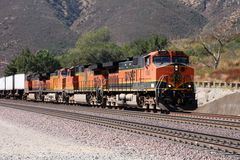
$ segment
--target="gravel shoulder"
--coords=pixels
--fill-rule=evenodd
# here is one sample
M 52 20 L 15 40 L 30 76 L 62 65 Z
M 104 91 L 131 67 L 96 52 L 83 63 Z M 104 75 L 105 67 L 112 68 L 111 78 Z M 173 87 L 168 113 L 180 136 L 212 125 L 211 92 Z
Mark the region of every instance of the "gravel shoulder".
M 210 160 L 224 159 L 231 160 L 240 158 L 239 156 L 230 155 L 193 146 L 177 143 L 170 141 L 152 137 L 140 135 L 112 129 L 64 119 L 17 110 L 0 107 L 0 159 L 48 159 L 114 159 L 120 160 L 123 159 L 139 159 L 137 160 L 146 159 L 158 160 L 163 159 L 179 160 L 186 159 L 212 159 Z
M 109 155 L 114 154 L 109 150 L 99 148 L 92 146 L 88 146 L 80 145 L 73 141 L 45 134 L 26 127 L 20 127 L 8 122 L 1 119 L 0 122 L 0 142 L 1 146 L 0 147 L 0 151 L 1 159 L 16 159 L 20 158 L 23 159 L 60 158 L 64 159 L 79 158 L 83 158 L 81 159 L 88 158 L 86 155 L 94 157 L 98 157 L 98 155 Z
M 74 112 L 83 114 L 97 116 L 111 118 L 122 120 L 130 121 L 134 122 L 138 122 L 146 124 L 154 125 L 162 127 L 166 127 L 180 129 L 188 131 L 198 132 L 201 133 L 210 134 L 227 137 L 231 137 L 236 139 L 240 139 L 240 131 L 238 130 L 233 130 L 221 128 L 216 128 L 208 126 L 204 126 L 192 124 L 179 123 L 175 122 L 163 121 L 151 119 L 147 119 L 136 117 L 121 116 L 113 113 L 111 114 L 107 114 L 107 110 L 105 109 L 94 108 L 95 110 L 99 110 L 106 111 L 106 113 L 104 112 L 94 112 L 89 110 L 89 111 L 80 106 L 64 105 L 49 104 L 43 103 L 37 103 L 29 102 L 27 103 L 25 102 L 25 105 L 29 105 L 31 106 L 49 108 L 66 111 L 70 112 Z M 12 104 L 16 104 L 20 103 L 24 104 L 24 102 L 20 101 L 21 102 L 12 102 Z

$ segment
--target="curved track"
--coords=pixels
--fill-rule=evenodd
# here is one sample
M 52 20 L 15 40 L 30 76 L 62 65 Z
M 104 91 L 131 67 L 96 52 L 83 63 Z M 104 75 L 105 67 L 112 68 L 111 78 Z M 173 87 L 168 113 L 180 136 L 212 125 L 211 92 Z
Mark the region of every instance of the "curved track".
M 147 113 L 131 111 L 119 111 L 111 110 L 103 111 L 99 110 L 96 112 L 101 112 L 107 114 L 111 114 L 124 116 L 141 118 L 148 119 L 156 120 L 161 121 L 168 121 L 182 123 L 200 125 L 205 126 L 216 127 L 220 128 L 231 129 L 240 130 L 240 122 L 238 121 L 221 120 L 208 117 L 201 118 L 194 116 L 190 115 L 186 116 L 180 115 L 169 115 L 159 114 Z
M 77 111 L 81 110 L 89 112 L 100 113 L 105 114 L 116 115 L 139 118 L 148 119 L 159 121 L 165 121 L 181 123 L 198 125 L 214 127 L 221 128 L 237 130 L 240 130 L 240 116 L 239 119 L 236 119 L 237 115 L 234 119 L 230 119 L 230 116 L 221 116 L 221 119 L 219 119 L 220 115 L 217 118 L 213 116 L 212 118 L 210 114 L 202 114 L 198 115 L 197 113 L 192 114 L 192 113 L 187 114 L 185 113 L 173 113 L 170 115 L 152 113 L 148 113 L 136 111 L 115 110 L 109 109 L 96 108 L 86 107 L 79 107 Z M 0 102 L 0 104 L 11 104 L 15 105 L 18 103 Z M 60 110 L 59 109 L 59 108 L 54 107 L 54 109 Z M 24 104 L 27 105 L 29 104 Z
M 188 113 L 180 113 L 175 112 L 171 113 L 172 115 L 179 116 L 183 116 L 194 117 L 199 118 L 212 119 L 229 121 L 233 121 L 240 122 L 240 116 L 232 115 L 227 115 L 215 114 L 205 113 L 191 112 L 190 114 Z
M 133 122 L 126 121 L 113 119 L 77 113 L 63 111 L 45 108 L 33 107 L 29 105 L 25 105 L 17 104 L 14 105 L 1 103 L 1 106 L 6 107 L 32 112 L 53 116 L 64 118 L 66 119 L 79 121 L 87 123 L 99 125 L 108 127 L 118 129 L 135 133 L 167 139 L 193 145 L 200 146 L 205 148 L 214 149 L 235 154 L 240 154 L 240 140 L 226 137 L 217 136 L 206 134 L 186 131 L 182 130 L 156 126 Z

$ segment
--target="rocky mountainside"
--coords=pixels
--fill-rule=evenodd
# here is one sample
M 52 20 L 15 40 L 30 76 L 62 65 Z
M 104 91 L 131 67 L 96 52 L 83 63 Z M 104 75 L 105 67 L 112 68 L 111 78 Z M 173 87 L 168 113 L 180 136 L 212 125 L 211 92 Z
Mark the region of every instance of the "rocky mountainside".
M 90 10 L 90 8 L 93 3 L 93 1 L 89 0 L 46 0 L 50 5 L 50 6 L 55 12 L 55 14 L 59 20 L 60 19 L 65 25 L 70 26 L 76 21 L 82 20 L 81 19 L 82 17 L 86 18 L 88 16 L 87 14 Z
M 207 23 L 207 19 L 195 10 L 184 5 L 174 0 L 152 0 L 148 1 L 144 0 L 120 0 L 122 1 L 114 0 L 82 0 L 80 3 L 85 4 L 79 18 L 70 26 L 72 30 L 76 31 L 81 34 L 82 33 L 96 29 L 103 26 L 108 27 L 111 31 L 114 40 L 118 42 L 122 42 L 131 41 L 138 38 L 142 38 L 154 34 L 164 35 L 172 39 L 180 37 L 187 37 L 194 34 L 199 32 L 203 26 Z
M 0 61 L 12 59 L 13 56 L 20 51 L 21 48 L 27 47 L 35 51 L 39 49 L 45 48 L 49 49 L 55 53 L 61 52 L 64 49 L 74 44 L 77 36 L 60 20 L 55 16 L 55 13 L 46 1 L 47 0 L 1 0 L 0 3 Z
M 229 33 L 227 34 L 234 33 L 239 33 L 240 31 L 240 0 L 178 0 L 183 4 L 196 10 L 203 15 L 208 19 L 208 21 L 207 25 L 203 28 L 203 32 L 204 34 L 208 34 L 213 32 L 222 33 Z
M 74 31 L 76 31 L 80 34 L 104 26 L 110 28 L 114 39 L 119 42 L 124 42 L 134 40 L 134 39 L 148 36 L 152 34 L 161 34 L 173 39 L 176 38 L 187 37 L 197 33 L 210 34 L 214 32 L 221 33 L 235 33 L 239 32 L 240 22 L 240 0 L 160 0 L 152 0 L 148 1 L 144 0 L 130 0 L 132 1 L 124 0 L 121 1 L 113 0 L 47 0 L 55 12 L 55 15 L 66 24 Z

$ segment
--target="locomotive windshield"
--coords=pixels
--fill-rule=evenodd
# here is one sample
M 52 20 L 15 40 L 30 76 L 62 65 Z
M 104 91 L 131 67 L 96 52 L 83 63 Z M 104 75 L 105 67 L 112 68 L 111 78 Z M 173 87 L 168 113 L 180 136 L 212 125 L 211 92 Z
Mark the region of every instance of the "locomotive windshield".
M 172 63 L 176 63 L 189 64 L 189 60 L 188 57 L 179 57 L 181 56 L 172 57 L 172 61 L 170 57 L 166 56 L 155 56 L 154 58 L 153 56 L 153 61 L 155 65 L 159 65 L 172 62 Z
M 189 59 L 186 57 L 173 57 L 173 61 L 172 59 L 173 63 L 180 63 L 185 64 L 189 64 Z
M 164 56 L 155 56 L 153 59 L 154 64 L 158 65 L 166 63 L 170 63 L 170 57 Z

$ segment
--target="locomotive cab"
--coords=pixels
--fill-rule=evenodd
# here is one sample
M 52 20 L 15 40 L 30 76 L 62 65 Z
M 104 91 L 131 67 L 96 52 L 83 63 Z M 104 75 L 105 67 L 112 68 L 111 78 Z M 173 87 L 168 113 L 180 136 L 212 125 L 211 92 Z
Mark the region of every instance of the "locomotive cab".
M 180 110 L 192 110 L 197 108 L 197 102 L 195 99 L 194 76 L 194 69 L 189 66 L 189 57 L 182 52 L 178 51 L 159 51 L 157 52 L 153 52 L 144 57 L 145 66 L 144 69 L 145 74 L 146 82 L 150 80 L 151 82 L 151 87 L 155 89 L 155 97 L 156 105 L 158 105 L 165 110 L 175 111 Z

